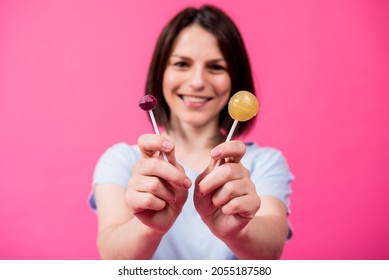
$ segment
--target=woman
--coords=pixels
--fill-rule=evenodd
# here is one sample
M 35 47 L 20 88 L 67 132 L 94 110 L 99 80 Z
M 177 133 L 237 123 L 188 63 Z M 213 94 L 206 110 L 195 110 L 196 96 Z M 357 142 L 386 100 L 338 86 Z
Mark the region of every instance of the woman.
M 188 8 L 176 15 L 163 30 L 158 40 L 148 74 L 146 92 L 156 95 L 159 103 L 155 111 L 157 120 L 164 130 L 161 136 L 150 134 L 140 135 L 137 145 L 130 146 L 124 143 L 113 146 L 99 160 L 94 175 L 92 203 L 97 207 L 99 228 L 98 233 L 98 246 L 102 258 L 115 259 L 275 259 L 280 257 L 289 232 L 287 217 L 289 209 L 290 182 L 292 178 L 285 161 L 280 152 L 235 140 L 224 143 L 226 133 L 230 128 L 232 121 L 227 112 L 228 99 L 238 90 L 254 91 L 249 61 L 240 33 L 230 18 L 223 11 L 211 6 L 203 6 L 198 9 Z M 251 121 L 239 123 L 235 136 L 241 135 L 253 125 Z M 168 162 L 161 155 L 162 151 L 167 155 Z M 215 168 L 215 163 L 221 159 L 221 165 Z

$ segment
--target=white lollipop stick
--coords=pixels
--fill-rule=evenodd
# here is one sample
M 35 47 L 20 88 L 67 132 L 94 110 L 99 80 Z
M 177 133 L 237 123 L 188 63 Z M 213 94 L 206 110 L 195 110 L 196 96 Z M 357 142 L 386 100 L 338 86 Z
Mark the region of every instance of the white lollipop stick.
M 235 129 L 238 123 L 238 120 L 234 120 L 233 124 L 225 141 L 226 142 L 230 141 L 234 132 Z M 216 163 L 215 168 L 219 166 L 221 161 L 221 159 L 219 159 Z
M 160 134 L 155 118 L 152 110 L 148 110 L 149 115 L 151 119 L 153 127 L 154 127 L 154 130 L 156 135 L 160 135 Z M 165 161 L 168 161 L 167 156 L 165 152 L 162 152 L 162 155 Z
M 142 96 L 139 101 L 139 107 L 143 110 L 148 112 L 151 119 L 154 130 L 156 135 L 160 135 L 160 134 L 154 115 L 152 110 L 156 107 L 157 103 L 157 99 L 154 96 L 150 95 L 144 95 L 146 96 Z M 168 162 L 167 156 L 165 152 L 162 152 L 163 159 Z
M 227 137 L 225 143 L 231 140 L 234 131 L 239 121 L 243 122 L 248 120 L 252 118 L 257 114 L 259 105 L 256 97 L 252 93 L 242 90 L 244 91 L 239 91 L 234 94 L 230 99 L 228 105 L 228 111 L 234 122 Z M 221 159 L 216 162 L 215 168 L 220 165 Z

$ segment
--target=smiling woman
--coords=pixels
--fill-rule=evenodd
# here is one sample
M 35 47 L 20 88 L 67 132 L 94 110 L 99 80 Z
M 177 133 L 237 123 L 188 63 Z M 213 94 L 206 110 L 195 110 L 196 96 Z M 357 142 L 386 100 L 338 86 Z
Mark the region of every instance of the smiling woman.
M 108 147 L 123 140 L 133 146 L 141 133 L 154 132 L 147 113 L 140 109 L 137 100 L 144 94 L 148 67 L 158 35 L 170 18 L 186 5 L 200 6 L 205 0 L 166 0 L 162 6 L 159 0 L 140 1 L 78 0 L 56 1 L 47 0 L 31 1 L 1 0 L 0 8 L 0 260 L 57 259 L 99 259 L 96 246 L 97 218 L 106 213 L 101 204 L 97 216 L 84 203 L 91 190 L 91 179 L 97 160 Z M 389 223 L 385 222 L 389 211 L 389 179 L 387 175 L 389 152 L 389 78 L 389 1 L 344 0 L 310 1 L 234 1 L 210 0 L 206 2 L 218 5 L 232 17 L 242 33 L 250 58 L 256 94 L 261 103 L 261 112 L 252 130 L 236 138 L 278 148 L 286 157 L 297 180 L 293 182 L 292 213 L 289 217 L 294 233 L 292 240 L 285 245 L 282 258 L 288 260 L 327 259 L 389 259 Z M 213 247 L 196 241 L 210 229 L 201 226 L 196 209 L 188 215 L 193 203 L 191 188 L 181 214 L 160 244 L 173 243 L 189 246 L 194 243 L 191 259 L 200 250 L 209 251 L 198 258 L 212 257 Z M 95 183 L 112 182 L 126 190 L 133 166 L 139 160 L 137 150 L 121 143 L 108 150 L 117 156 L 110 162 L 104 155 L 96 168 Z M 225 31 L 225 21 L 218 19 L 218 28 L 206 29 L 218 38 L 220 50 L 228 64 L 232 85 L 250 76 L 236 71 L 244 71 L 237 60 L 243 60 L 237 39 Z M 185 160 L 185 173 L 192 178 L 204 170 L 195 171 L 196 162 L 204 158 L 209 163 L 211 155 L 194 150 Z M 167 64 L 160 55 L 151 82 L 160 84 L 157 109 L 163 109 L 162 75 Z M 175 33 L 161 41 L 161 51 L 169 60 L 172 54 L 170 42 L 176 39 Z M 247 167 L 260 166 L 261 161 L 247 161 L 253 147 L 247 144 L 243 164 Z M 172 234 L 178 228 L 196 239 Z M 178 252 L 179 245 L 165 246 L 169 252 Z M 199 136 L 191 140 L 192 146 L 201 145 Z M 260 172 L 250 171 L 251 180 L 260 185 L 253 176 Z M 251 91 L 247 86 L 238 86 L 230 92 L 244 89 Z M 116 199 L 113 209 L 125 204 Z M 182 149 L 181 142 L 175 141 L 175 150 Z M 149 88 L 149 93 L 158 94 L 157 88 Z M 228 115 L 224 115 L 219 121 L 230 121 Z M 264 191 L 259 191 L 263 209 Z M 223 130 L 230 130 L 228 123 Z
M 113 146 L 99 159 L 94 176 L 94 189 L 91 204 L 98 209 L 99 222 L 98 247 L 103 258 L 135 259 L 256 259 L 279 258 L 290 232 L 288 225 L 290 182 L 293 178 L 281 153 L 271 148 L 263 148 L 251 143 L 244 143 L 238 140 L 223 142 L 233 121 L 228 114 L 228 101 L 234 93 L 240 90 L 255 92 L 247 53 L 241 35 L 232 20 L 221 10 L 212 6 L 203 6 L 198 9 L 188 8 L 177 14 L 163 30 L 158 40 L 148 74 L 146 93 L 154 95 L 158 101 L 158 106 L 154 109 L 157 119 L 164 130 L 161 135 L 144 134 L 139 137 L 137 145 L 119 144 Z M 248 131 L 251 126 L 253 119 L 238 125 L 236 136 Z M 162 158 L 162 154 L 166 154 L 167 162 Z
M 219 73 L 224 76 L 227 71 L 230 81 L 230 96 L 234 93 L 240 90 L 246 90 L 255 93 L 251 69 L 246 48 L 241 35 L 237 27 L 231 19 L 222 11 L 209 6 L 206 6 L 199 9 L 191 8 L 185 9 L 179 13 L 168 23 L 159 36 L 149 69 L 146 87 L 146 92 L 154 95 L 160 100 L 161 104 L 155 111 L 157 119 L 162 126 L 169 126 L 170 109 L 163 97 L 163 81 L 165 74 L 165 68 L 172 63 L 176 63 L 176 67 L 185 69 L 194 63 L 191 58 L 186 56 L 186 52 L 193 51 L 196 45 L 202 43 L 204 48 L 200 50 L 204 54 L 211 51 L 210 48 L 213 43 L 218 46 L 213 48 L 214 57 L 209 57 L 207 63 L 206 68 L 208 73 Z M 219 126 L 226 131 L 231 127 L 232 121 L 228 114 L 227 106 L 226 105 L 220 113 L 219 122 Z M 240 124 L 236 131 L 236 136 L 247 132 L 246 127 L 250 128 L 255 120 Z M 185 37 L 180 42 L 181 45 L 186 44 L 185 49 L 180 48 L 184 53 L 177 52 L 178 38 Z M 183 33 L 182 31 L 189 28 L 195 29 L 189 34 Z M 195 84 L 203 81 L 201 79 L 197 81 L 195 75 L 192 80 Z M 197 34 L 194 31 L 201 34 L 197 39 L 192 37 Z M 196 44 L 192 45 L 188 40 L 195 40 Z M 196 52 L 200 52 L 199 48 Z
M 213 35 L 197 25 L 192 25 L 182 30 L 177 38 L 172 51 L 172 55 L 168 62 L 163 79 L 163 94 L 167 104 L 170 109 L 170 125 L 168 131 L 172 130 L 176 130 L 176 126 L 185 125 L 185 123 L 199 127 L 205 126 L 211 119 L 214 123 L 214 129 L 217 129 L 219 112 L 225 107 L 230 96 L 231 88 L 231 81 L 227 69 L 227 63 L 224 59 L 219 49 L 217 40 Z

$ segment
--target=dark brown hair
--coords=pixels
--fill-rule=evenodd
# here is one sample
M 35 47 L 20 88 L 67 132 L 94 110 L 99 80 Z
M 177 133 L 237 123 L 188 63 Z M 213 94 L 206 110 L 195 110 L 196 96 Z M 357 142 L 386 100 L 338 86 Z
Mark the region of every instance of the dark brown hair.
M 162 31 L 157 42 L 149 69 L 147 78 L 146 89 L 146 94 L 152 94 L 158 99 L 159 103 L 154 112 L 159 124 L 166 127 L 168 123 L 170 115 L 170 110 L 164 98 L 162 86 L 164 73 L 176 38 L 183 29 L 193 24 L 197 24 L 212 34 L 217 38 L 220 49 L 228 66 L 228 72 L 231 79 L 231 91 L 230 96 L 240 90 L 246 90 L 255 93 L 250 64 L 248 56 L 243 40 L 239 31 L 230 17 L 226 15 L 223 11 L 213 6 L 205 5 L 198 9 L 190 7 L 183 10 L 173 17 Z M 228 113 L 228 103 L 219 114 L 219 128 L 223 131 L 229 131 L 233 121 Z M 248 121 L 239 123 L 234 134 L 236 136 L 241 135 L 249 130 L 253 123 L 254 118 Z

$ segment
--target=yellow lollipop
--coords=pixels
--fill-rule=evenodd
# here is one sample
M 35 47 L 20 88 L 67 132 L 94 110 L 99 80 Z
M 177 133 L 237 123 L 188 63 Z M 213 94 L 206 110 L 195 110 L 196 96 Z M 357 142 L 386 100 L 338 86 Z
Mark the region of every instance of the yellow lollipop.
M 231 140 L 234 131 L 239 121 L 244 122 L 242 121 L 247 121 L 254 117 L 257 113 L 259 108 L 259 104 L 256 96 L 248 91 L 243 91 L 243 90 L 235 93 L 230 99 L 228 105 L 228 111 L 230 115 L 234 120 L 234 122 L 230 130 L 225 142 L 227 142 Z M 221 160 L 219 159 L 217 162 L 215 167 L 219 166 Z
M 247 91 L 239 91 L 233 95 L 230 99 L 228 105 L 228 111 L 231 117 L 235 120 L 243 122 L 248 120 L 252 118 L 256 115 L 258 111 L 259 105 L 258 101 L 255 95 Z

